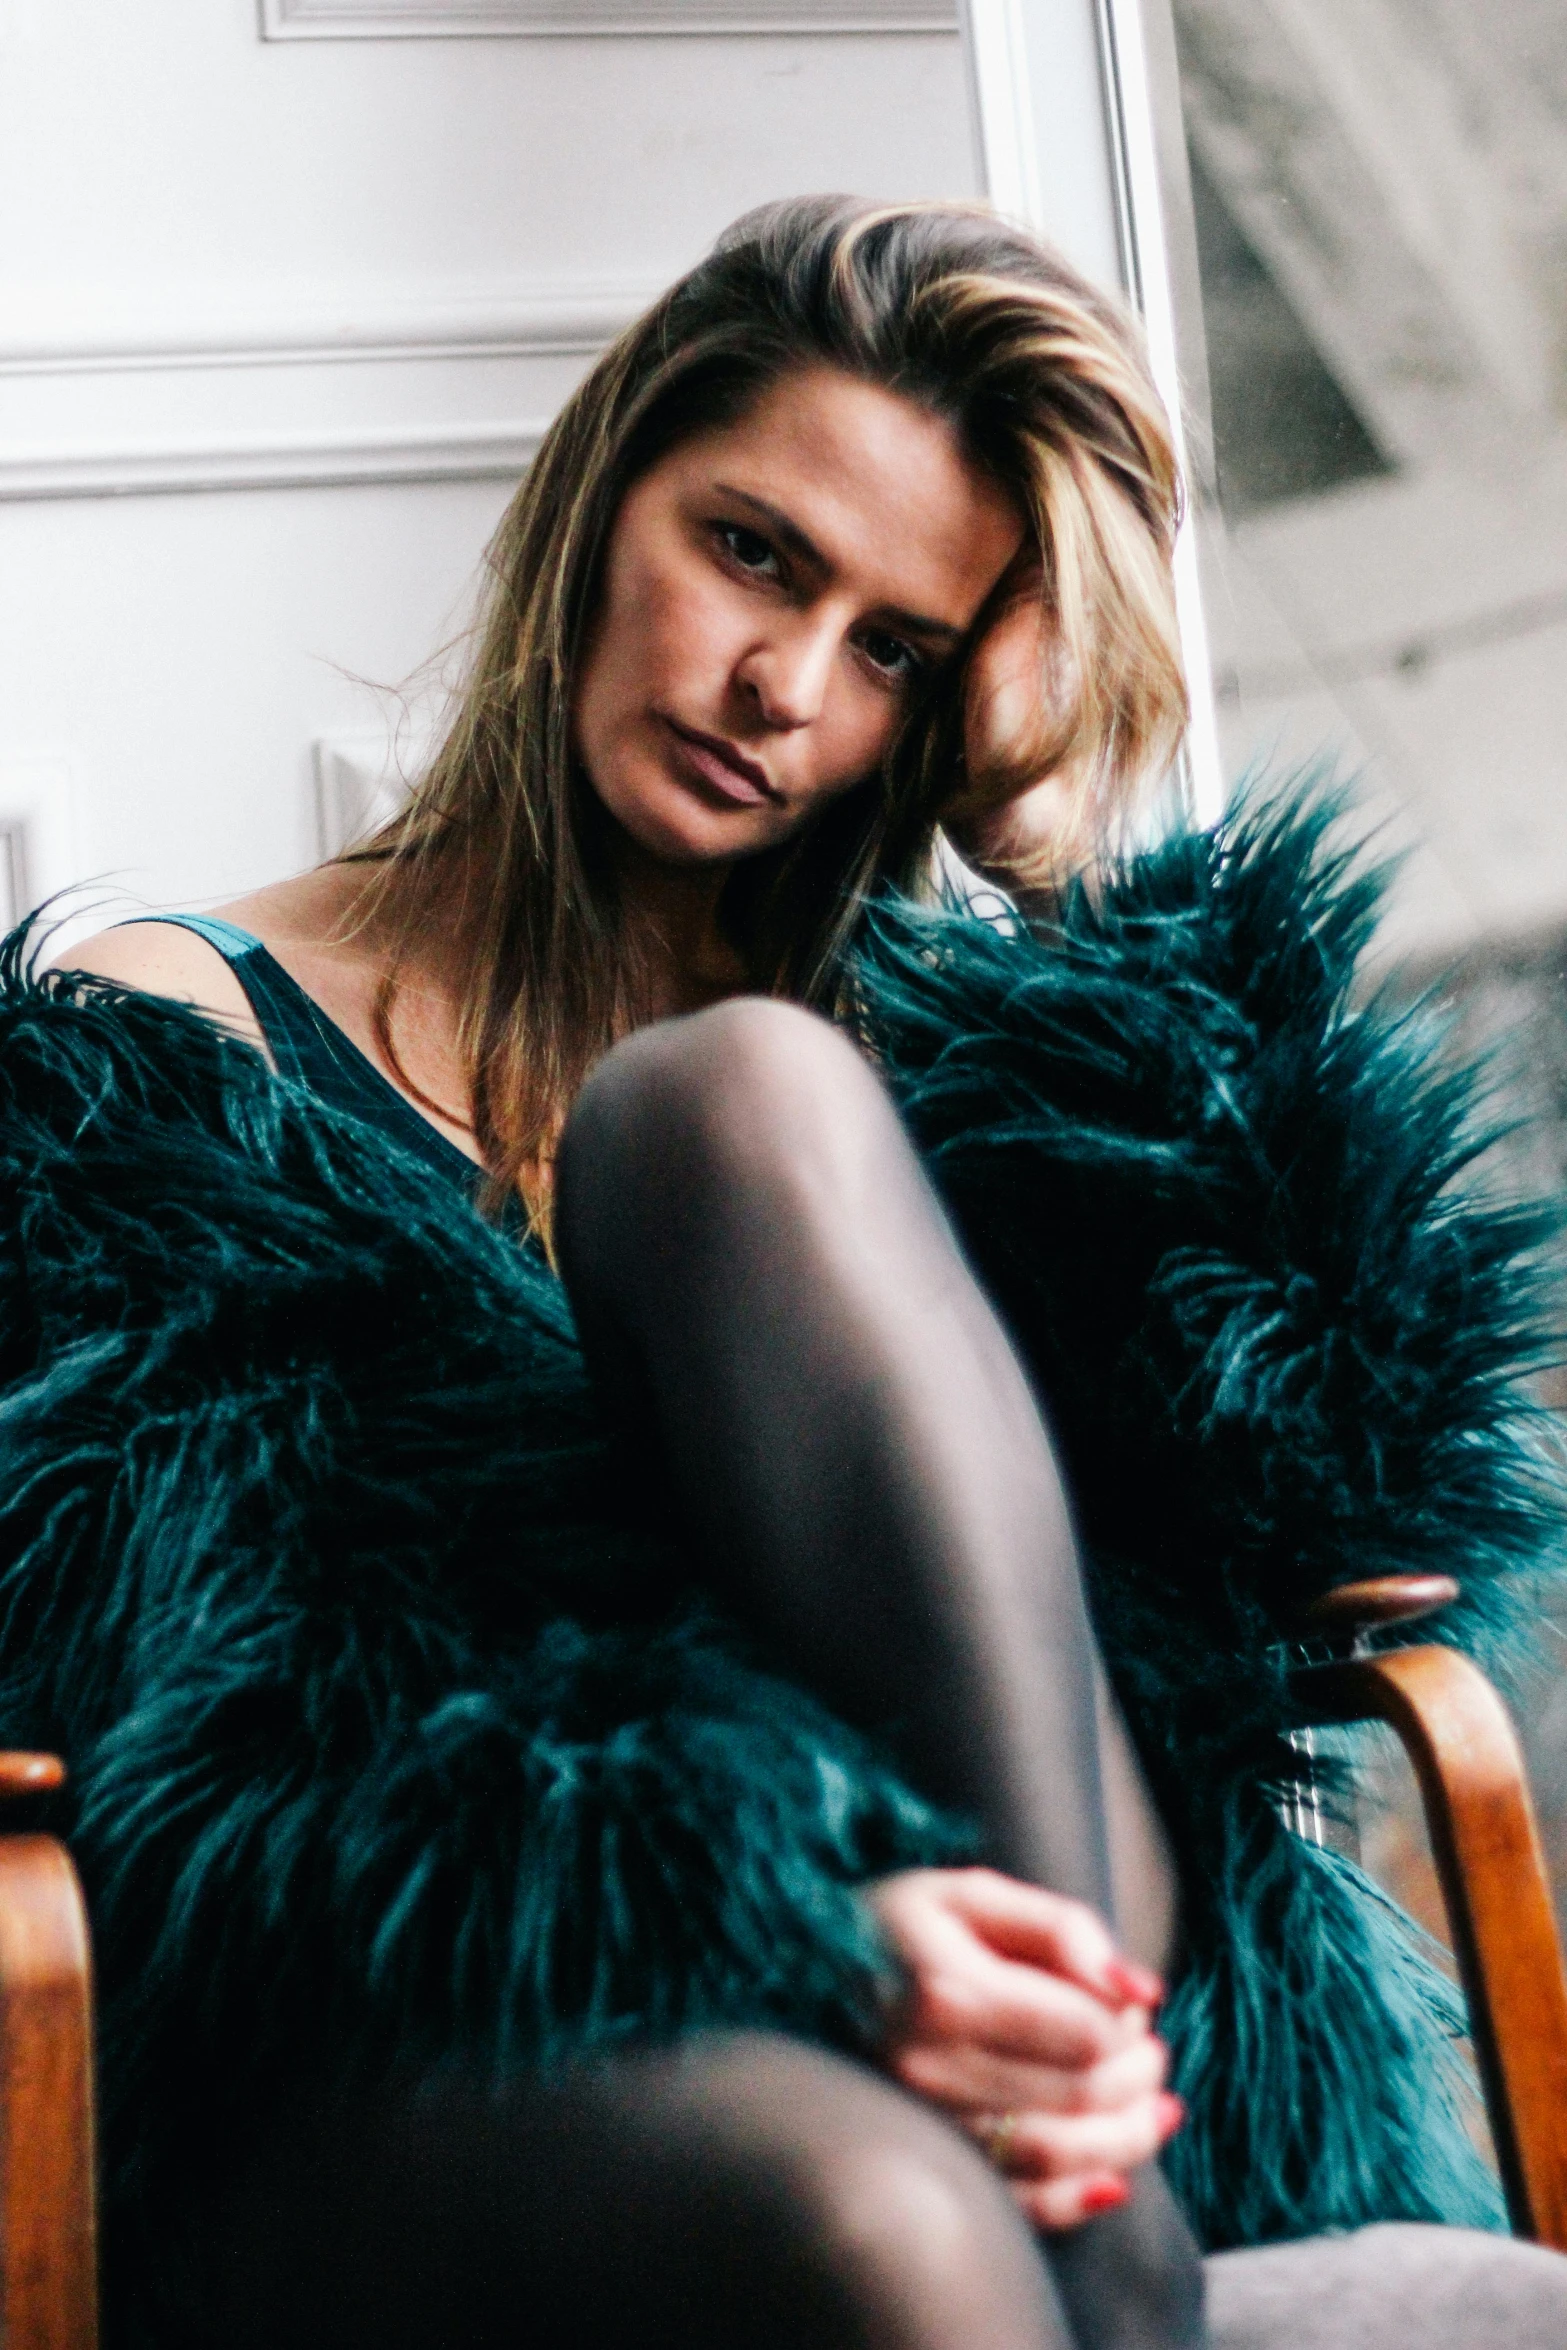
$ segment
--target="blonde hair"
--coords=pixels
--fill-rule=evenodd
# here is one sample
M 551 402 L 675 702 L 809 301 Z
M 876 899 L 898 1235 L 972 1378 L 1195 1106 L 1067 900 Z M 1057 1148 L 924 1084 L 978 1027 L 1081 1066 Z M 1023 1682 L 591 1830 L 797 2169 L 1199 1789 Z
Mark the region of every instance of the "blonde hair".
M 645 973 L 616 894 L 603 813 L 571 750 L 572 694 L 611 530 L 626 490 L 681 441 L 740 419 L 783 376 L 824 363 L 898 393 L 950 421 L 967 455 L 1012 493 L 1033 539 L 1051 652 L 1041 676 L 1037 726 L 1006 772 L 963 778 L 961 675 L 950 673 L 910 710 L 881 768 L 783 847 L 737 864 L 726 885 L 722 914 L 756 990 L 832 1005 L 846 947 L 868 895 L 884 884 L 920 887 L 945 800 L 1003 799 L 1031 779 L 1067 776 L 1077 855 L 1147 774 L 1173 758 L 1186 717 L 1170 569 L 1181 494 L 1168 426 L 1132 318 L 1040 243 L 977 206 L 883 205 L 830 196 L 779 203 L 750 214 L 606 351 L 557 417 L 489 549 L 490 587 L 450 729 L 405 812 L 355 856 L 383 865 L 370 894 L 402 942 L 376 1004 L 379 1039 L 388 1053 L 399 956 L 432 915 L 448 850 L 467 845 L 474 957 L 460 1030 L 474 1129 L 497 1201 L 518 1187 L 547 1222 L 545 1169 L 564 1115 L 593 1062 L 640 1017 Z

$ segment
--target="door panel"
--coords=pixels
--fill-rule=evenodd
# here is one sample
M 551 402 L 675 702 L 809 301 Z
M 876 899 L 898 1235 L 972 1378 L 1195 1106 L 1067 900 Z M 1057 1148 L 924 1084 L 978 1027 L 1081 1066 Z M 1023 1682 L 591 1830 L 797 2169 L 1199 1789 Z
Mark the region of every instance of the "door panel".
M 395 727 L 400 705 L 366 686 L 401 686 L 458 627 L 483 545 L 547 420 L 595 350 L 735 214 L 769 197 L 830 186 L 901 195 L 969 194 L 975 182 L 956 14 L 921 0 L 894 9 L 798 4 L 791 18 L 816 30 L 634 36 L 263 39 L 254 0 L 168 0 L 139 11 L 105 0 L 11 0 L 0 22 L 0 834 L 24 897 L 76 876 L 157 904 L 210 901 L 301 866 L 321 851 L 314 744 Z

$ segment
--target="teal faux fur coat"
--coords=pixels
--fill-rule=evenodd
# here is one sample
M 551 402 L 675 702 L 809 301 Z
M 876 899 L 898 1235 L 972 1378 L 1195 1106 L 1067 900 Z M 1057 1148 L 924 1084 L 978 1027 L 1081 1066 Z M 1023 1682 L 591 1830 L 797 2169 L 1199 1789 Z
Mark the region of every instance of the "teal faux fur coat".
M 35 974 L 18 935 L 0 956 L 0 1741 L 63 1751 L 73 1776 L 62 1811 L 95 1917 L 111 2255 L 122 2278 L 153 2269 L 190 2160 L 253 2129 L 293 2083 L 455 2055 L 503 2070 L 589 2046 L 744 2021 L 873 2052 L 889 1976 L 855 1889 L 876 1872 L 962 1850 L 961 1833 L 693 1600 L 678 1547 L 614 1508 L 602 1429 L 561 1290 L 538 1252 L 499 1235 L 386 1142 L 271 1078 L 257 1054 L 171 1003 Z M 1395 2217 L 1487 2220 L 1495 2203 L 1457 2116 L 1450 2001 L 1399 1917 L 1346 1864 L 1281 1825 L 1290 1629 L 1300 1602 L 1345 1578 L 1428 1568 L 1459 1573 L 1467 1596 L 1443 1634 L 1497 1653 L 1526 1625 L 1531 1578 L 1558 1563 L 1558 1499 L 1518 1380 L 1541 1346 L 1539 1221 L 1466 1189 L 1472 1086 L 1437 1066 L 1427 1023 L 1351 986 L 1376 899 L 1299 810 L 1175 839 L 1033 938 L 957 914 L 887 907 L 863 939 L 855 991 L 866 1037 L 1052 1412 L 1074 1483 L 1106 1653 L 1182 1861 L 1188 1948 L 1167 2022 L 1192 2120 L 1169 2160 L 1199 2230 L 1215 2246 Z

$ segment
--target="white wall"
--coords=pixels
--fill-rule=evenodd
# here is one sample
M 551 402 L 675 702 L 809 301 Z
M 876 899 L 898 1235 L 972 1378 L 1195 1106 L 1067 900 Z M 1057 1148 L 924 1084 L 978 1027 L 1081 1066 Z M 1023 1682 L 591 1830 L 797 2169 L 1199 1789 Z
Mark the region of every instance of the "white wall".
M 899 195 L 971 193 L 973 169 L 956 29 L 641 37 L 261 40 L 254 0 L 9 0 L 0 19 L 0 826 L 30 812 L 28 895 L 89 875 L 157 903 L 212 900 L 304 864 L 318 852 L 311 744 L 382 722 L 376 702 L 350 677 L 399 682 L 452 630 L 483 544 L 541 426 L 601 340 L 746 205 L 825 186 Z M 906 0 L 929 29 L 944 0 Z

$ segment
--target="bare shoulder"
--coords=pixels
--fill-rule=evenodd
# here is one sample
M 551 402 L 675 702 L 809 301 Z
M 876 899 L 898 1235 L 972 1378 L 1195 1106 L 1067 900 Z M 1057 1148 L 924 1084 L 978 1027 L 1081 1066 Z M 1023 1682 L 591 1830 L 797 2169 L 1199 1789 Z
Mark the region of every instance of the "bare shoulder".
M 261 1031 L 239 978 L 218 950 L 198 933 L 172 922 L 132 920 L 92 936 L 59 956 L 60 967 L 86 971 L 135 989 L 189 1003 L 217 1017 L 234 1032 L 265 1048 Z M 342 1020 L 342 1008 L 333 998 L 332 977 L 342 952 L 332 941 L 363 879 L 345 869 L 328 867 L 272 884 L 217 908 L 219 916 L 256 937 L 312 995 L 324 1000 L 329 1013 Z
M 216 948 L 198 934 L 171 923 L 133 921 L 105 930 L 66 950 L 58 959 L 61 968 L 91 973 L 142 992 L 166 996 L 197 1007 L 218 1017 L 229 1029 L 259 1044 L 263 1039 L 248 999 L 235 973 Z

